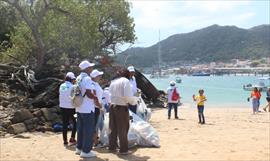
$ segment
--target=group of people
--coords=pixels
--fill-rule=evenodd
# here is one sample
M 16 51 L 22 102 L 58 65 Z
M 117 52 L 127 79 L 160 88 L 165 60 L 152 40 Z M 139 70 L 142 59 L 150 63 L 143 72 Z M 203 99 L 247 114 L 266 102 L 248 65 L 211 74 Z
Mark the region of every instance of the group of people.
M 254 87 L 252 92 L 251 93 L 250 97 L 248 97 L 248 102 L 251 98 L 253 113 L 254 114 L 262 111 L 259 110 L 260 104 L 261 94 L 262 90 L 261 88 L 259 89 L 256 87 Z M 266 93 L 266 99 L 268 104 L 262 109 L 265 111 L 267 111 L 267 107 L 269 112 L 270 112 L 270 87 L 269 87 Z
M 168 111 L 168 119 L 172 118 L 171 117 L 171 111 L 173 107 L 174 109 L 175 119 L 179 119 L 178 114 L 178 103 L 179 103 L 181 98 L 180 95 L 178 88 L 176 86 L 176 82 L 172 81 L 171 80 L 170 85 L 167 89 L 167 93 Z M 199 122 L 197 123 L 201 124 L 205 124 L 204 109 L 204 102 L 207 100 L 205 95 L 204 94 L 204 90 L 202 89 L 200 89 L 198 95 L 192 95 L 193 101 L 197 102 L 197 106 Z
M 63 122 L 63 141 L 65 146 L 69 145 L 76 145 L 76 154 L 84 158 L 96 157 L 96 154 L 92 152 L 92 148 L 98 144 L 98 134 L 99 130 L 97 125 L 98 119 L 104 115 L 104 113 L 109 112 L 109 126 L 110 130 L 109 141 L 109 146 L 108 150 L 114 152 L 120 147 L 119 153 L 124 155 L 131 153 L 128 150 L 128 140 L 127 136 L 129 128 L 129 109 L 135 113 L 136 113 L 136 107 L 137 101 L 135 98 L 137 91 L 137 84 L 134 76 L 135 70 L 133 66 L 129 66 L 127 69 L 119 70 L 114 78 L 109 85 L 102 89 L 99 83 L 104 72 L 94 69 L 95 64 L 85 60 L 80 63 L 79 66 L 81 72 L 76 78 L 73 72 L 68 72 L 65 78 L 65 82 L 60 85 L 59 92 L 59 99 Z M 80 106 L 75 108 L 70 97 L 75 83 L 79 86 L 83 101 Z M 71 119 L 72 121 L 72 129 L 71 136 L 68 144 L 67 133 L 68 126 Z M 117 145 L 117 136 L 119 139 L 120 146 Z M 78 117 L 75 120 L 74 114 Z M 77 132 L 77 139 L 74 138 Z

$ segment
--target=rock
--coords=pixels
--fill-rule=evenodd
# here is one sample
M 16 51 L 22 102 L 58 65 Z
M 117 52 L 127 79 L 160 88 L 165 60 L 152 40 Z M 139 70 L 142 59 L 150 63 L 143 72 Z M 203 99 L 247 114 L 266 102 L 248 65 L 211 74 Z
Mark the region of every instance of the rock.
M 41 116 L 42 117 L 39 117 L 40 122 L 45 123 L 46 121 L 45 117 Z
M 10 103 L 9 101 L 2 101 L 2 105 L 3 107 L 7 107 Z
M 33 115 L 36 117 L 41 117 L 42 115 L 42 111 L 40 110 L 33 112 Z
M 7 129 L 2 126 L 0 126 L 0 131 L 1 131 L 5 132 L 6 130 Z
M 58 106 L 53 106 L 55 107 L 49 108 L 50 112 L 55 113 L 59 112 L 58 111 L 58 108 L 57 110 Z
M 16 112 L 15 113 L 12 119 L 11 118 L 12 123 L 16 123 L 23 122 L 25 120 L 30 119 L 34 117 L 32 113 L 28 110 L 27 109 L 23 109 L 21 110 L 20 110 Z
M 2 121 L 1 119 L 0 124 L 0 125 L 4 127 L 5 128 L 7 128 L 13 123 L 9 120 L 4 120 Z
M 29 131 L 35 129 L 37 126 L 39 122 L 39 119 L 37 118 L 30 118 L 32 119 L 25 120 L 24 123 L 28 131 L 29 129 Z
M 8 133 L 15 134 L 22 133 L 27 131 L 27 129 L 24 123 L 18 123 L 16 124 L 10 125 L 7 130 Z
M 36 131 L 45 132 L 45 127 L 43 126 L 38 126 L 36 129 Z
M 58 115 L 54 112 L 56 112 L 56 109 L 46 108 L 42 108 L 41 110 L 43 114 L 43 115 L 47 121 L 52 121 L 58 118 Z

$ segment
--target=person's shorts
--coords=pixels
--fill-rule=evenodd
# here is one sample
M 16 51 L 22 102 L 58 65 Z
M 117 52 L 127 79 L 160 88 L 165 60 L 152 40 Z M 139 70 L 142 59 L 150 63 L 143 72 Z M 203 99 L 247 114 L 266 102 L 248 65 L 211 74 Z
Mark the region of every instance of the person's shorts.
M 266 97 L 267 102 L 270 102 L 270 97 Z

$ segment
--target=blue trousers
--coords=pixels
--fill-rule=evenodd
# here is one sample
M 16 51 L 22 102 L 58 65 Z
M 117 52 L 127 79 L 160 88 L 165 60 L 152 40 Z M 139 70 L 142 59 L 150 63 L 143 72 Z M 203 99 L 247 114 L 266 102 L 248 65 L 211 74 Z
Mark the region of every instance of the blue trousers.
M 92 150 L 93 142 L 93 134 L 95 130 L 95 116 L 94 112 L 90 112 L 92 113 L 77 113 L 77 148 L 81 150 L 86 153 L 90 152 Z
M 178 118 L 177 111 L 177 105 L 179 104 L 175 103 L 168 103 L 168 118 L 172 117 L 171 116 L 171 109 L 174 108 L 175 119 L 176 118 Z
M 203 105 L 199 105 L 197 106 L 198 112 L 199 122 L 201 123 L 205 123 L 205 120 L 203 112 L 204 112 L 204 106 Z

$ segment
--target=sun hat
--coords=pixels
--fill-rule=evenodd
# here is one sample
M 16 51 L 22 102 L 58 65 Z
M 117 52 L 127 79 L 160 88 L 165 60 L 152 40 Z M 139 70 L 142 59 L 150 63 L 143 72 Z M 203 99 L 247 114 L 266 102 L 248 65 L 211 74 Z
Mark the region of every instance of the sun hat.
M 99 71 L 96 69 L 95 69 L 91 72 L 90 76 L 93 78 L 95 78 L 96 77 L 104 74 L 104 72 L 100 71 Z
M 82 70 L 83 70 L 89 67 L 92 67 L 96 64 L 92 63 L 88 62 L 90 61 L 85 60 L 83 61 L 79 64 L 79 68 Z
M 68 72 L 66 75 L 66 77 L 68 77 L 72 79 L 76 79 L 76 78 L 73 72 Z
M 174 81 L 170 81 L 170 86 L 175 86 L 176 82 Z
M 135 70 L 134 66 L 130 66 L 127 68 L 129 72 L 135 72 Z

